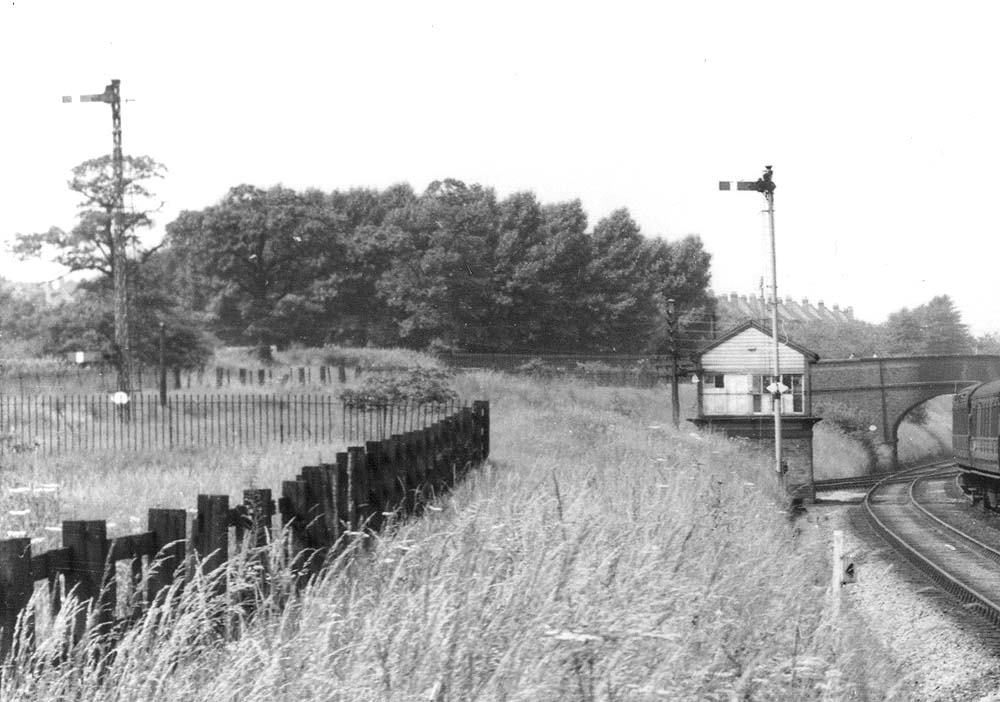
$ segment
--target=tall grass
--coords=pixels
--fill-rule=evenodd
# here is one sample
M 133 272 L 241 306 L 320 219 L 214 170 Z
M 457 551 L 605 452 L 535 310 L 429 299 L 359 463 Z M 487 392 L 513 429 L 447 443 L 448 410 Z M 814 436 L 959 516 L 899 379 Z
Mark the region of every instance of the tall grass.
M 287 587 L 271 590 L 258 617 L 241 616 L 239 600 L 215 598 L 211 585 L 195 579 L 176 598 L 149 612 L 109 656 L 98 638 L 85 639 L 61 665 L 48 665 L 46 656 L 67 646 L 65 621 L 51 623 L 24 675 L 4 675 L 0 689 L 2 699 L 201 700 L 679 700 L 884 698 L 896 677 L 849 617 L 832 621 L 824 589 L 829 576 L 826 534 L 807 521 L 790 522 L 767 456 L 744 443 L 673 431 L 660 393 L 590 387 L 561 381 L 531 383 L 487 373 L 462 378 L 462 395 L 491 399 L 492 461 L 420 519 L 397 525 L 327 573 L 324 579 L 294 598 Z M 95 492 L 119 483 L 129 466 L 77 466 Z M 204 467 L 204 456 L 190 456 L 190 486 L 220 480 L 225 461 Z M 148 499 L 141 486 L 163 470 L 151 465 L 147 479 L 121 485 L 124 501 Z M 237 563 L 226 577 L 239 589 L 246 567 Z M 240 636 L 218 637 L 219 621 L 229 621 Z M 290 582 L 287 566 L 271 570 L 274 582 Z M 236 459 L 227 463 L 235 474 L 243 470 Z
M 74 455 L 41 456 L 33 454 L 3 455 L 0 467 L 0 539 L 12 532 L 32 538 L 35 552 L 59 546 L 60 521 L 71 519 L 106 519 L 111 536 L 140 531 L 145 527 L 147 509 L 153 507 L 194 509 L 198 494 L 227 494 L 232 505 L 242 502 L 242 489 L 254 487 L 272 488 L 280 493 L 280 481 L 293 479 L 300 466 L 334 461 L 337 451 L 345 450 L 341 444 L 310 445 L 283 444 L 260 447 L 229 447 L 129 452 L 100 451 Z

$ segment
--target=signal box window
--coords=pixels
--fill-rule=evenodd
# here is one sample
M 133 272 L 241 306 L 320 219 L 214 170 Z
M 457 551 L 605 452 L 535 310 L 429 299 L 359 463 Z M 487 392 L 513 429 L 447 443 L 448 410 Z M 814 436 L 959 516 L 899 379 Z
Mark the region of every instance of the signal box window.
M 705 387 L 711 387 L 721 389 L 725 388 L 725 374 L 706 374 L 704 382 Z
M 780 382 L 789 389 L 782 394 L 782 412 L 802 413 L 804 409 L 803 374 L 782 374 Z M 773 397 L 767 389 L 773 380 L 771 375 L 754 375 L 750 391 L 752 398 L 752 411 L 756 414 L 773 412 Z

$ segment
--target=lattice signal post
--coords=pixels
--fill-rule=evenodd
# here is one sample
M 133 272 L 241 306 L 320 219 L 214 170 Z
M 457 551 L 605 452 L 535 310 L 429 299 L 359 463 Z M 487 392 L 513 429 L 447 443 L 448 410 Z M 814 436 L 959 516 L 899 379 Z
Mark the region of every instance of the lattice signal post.
M 783 475 L 781 427 L 781 394 L 788 389 L 781 383 L 780 362 L 780 346 L 778 334 L 778 304 L 774 215 L 774 193 L 773 170 L 771 165 L 767 165 L 761 177 L 755 181 L 719 181 L 719 191 L 750 191 L 762 193 L 766 199 L 769 225 L 771 284 L 771 314 L 773 345 L 773 382 L 766 388 L 773 394 L 775 450 L 775 469 L 779 476 Z
M 118 371 L 117 389 L 127 398 L 131 397 L 133 369 L 128 304 L 128 279 L 123 212 L 124 208 L 124 186 L 121 117 L 120 79 L 112 79 L 102 94 L 79 95 L 79 102 L 102 102 L 112 105 L 113 144 L 112 161 L 114 184 L 114 203 L 112 215 L 112 257 L 114 296 L 114 328 L 115 360 Z M 128 418 L 127 404 L 122 403 L 122 418 Z M 72 96 L 63 96 L 62 101 L 69 104 L 73 101 Z

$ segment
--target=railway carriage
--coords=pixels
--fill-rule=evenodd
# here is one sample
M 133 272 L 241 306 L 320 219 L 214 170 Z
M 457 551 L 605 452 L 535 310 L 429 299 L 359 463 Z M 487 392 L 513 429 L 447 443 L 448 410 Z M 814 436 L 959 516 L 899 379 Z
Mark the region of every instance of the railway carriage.
M 1000 453 L 997 448 L 1000 435 L 1000 380 L 972 385 L 955 394 L 953 405 L 953 452 L 956 463 L 963 472 L 961 483 L 964 491 L 972 498 L 973 502 L 981 501 L 986 509 L 997 509 L 1000 505 Z

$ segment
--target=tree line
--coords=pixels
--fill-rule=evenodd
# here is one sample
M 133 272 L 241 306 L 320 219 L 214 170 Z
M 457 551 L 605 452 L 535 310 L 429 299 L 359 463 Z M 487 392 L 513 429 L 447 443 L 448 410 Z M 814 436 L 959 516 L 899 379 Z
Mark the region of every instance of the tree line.
M 257 346 L 265 357 L 270 346 L 327 344 L 397 346 L 430 350 L 625 353 L 656 353 L 665 351 L 667 299 L 691 310 L 709 301 L 710 258 L 697 235 L 670 241 L 646 236 L 626 209 L 618 209 L 591 226 L 579 200 L 543 204 L 529 191 L 498 198 L 493 188 L 448 179 L 433 182 L 419 195 L 407 184 L 329 192 L 239 184 L 208 208 L 185 211 L 166 226 L 166 236 L 158 247 L 142 248 L 140 230 L 150 225 L 154 204 L 127 221 L 134 348 L 149 363 L 155 356 L 158 325 L 166 325 L 173 363 L 189 365 L 202 359 L 215 342 Z M 48 255 L 71 270 L 99 273 L 79 284 L 72 298 L 54 306 L 0 293 L 6 337 L 30 339 L 44 352 L 106 347 L 111 326 L 110 223 L 114 199 L 110 189 L 110 160 L 104 157 L 80 165 L 70 186 L 84 197 L 76 228 L 16 236 L 13 252 L 23 258 Z M 133 201 L 153 202 L 147 184 L 166 170 L 149 157 L 126 158 L 126 183 Z
M 645 236 L 626 208 L 618 209 L 591 226 L 579 200 L 542 204 L 532 192 L 519 192 L 500 199 L 492 188 L 451 179 L 433 182 L 419 195 L 408 185 L 328 191 L 238 185 L 209 207 L 183 212 L 166 226 L 166 236 L 157 246 L 144 246 L 141 234 L 160 207 L 150 184 L 164 176 L 167 168 L 148 156 L 125 157 L 125 196 L 132 206 L 124 218 L 130 270 L 133 347 L 141 363 L 157 363 L 160 324 L 167 335 L 167 364 L 190 367 L 205 362 L 216 344 L 256 345 L 265 359 L 271 346 L 306 345 L 398 346 L 438 351 L 640 353 L 694 352 L 736 319 L 706 326 L 715 301 L 709 289 L 711 258 L 696 235 L 669 241 Z M 108 349 L 113 338 L 111 225 L 115 199 L 111 159 L 106 155 L 74 167 L 68 187 L 82 197 L 77 222 L 68 233 L 54 226 L 45 232 L 17 235 L 10 251 L 21 259 L 49 257 L 70 270 L 97 274 L 76 284 L 72 294 L 53 304 L 40 293 L 25 295 L 0 282 L 0 338 L 10 355 L 13 342 L 30 355 Z M 996 334 L 973 339 L 952 299 L 942 294 L 913 309 L 900 309 L 883 322 L 783 322 L 781 332 L 826 358 L 951 353 L 1000 353 Z M 667 302 L 671 298 L 681 312 L 675 347 L 669 343 Z
M 884 322 L 875 324 L 859 320 L 840 322 L 829 321 L 804 323 L 789 321 L 784 323 L 784 331 L 797 342 L 815 351 L 825 358 L 858 358 L 878 356 L 933 355 L 987 353 L 1000 353 L 1000 345 L 991 341 L 991 335 L 975 338 L 962 320 L 961 313 L 950 296 L 943 294 L 934 297 L 926 303 L 913 308 L 903 308 L 890 314 Z

